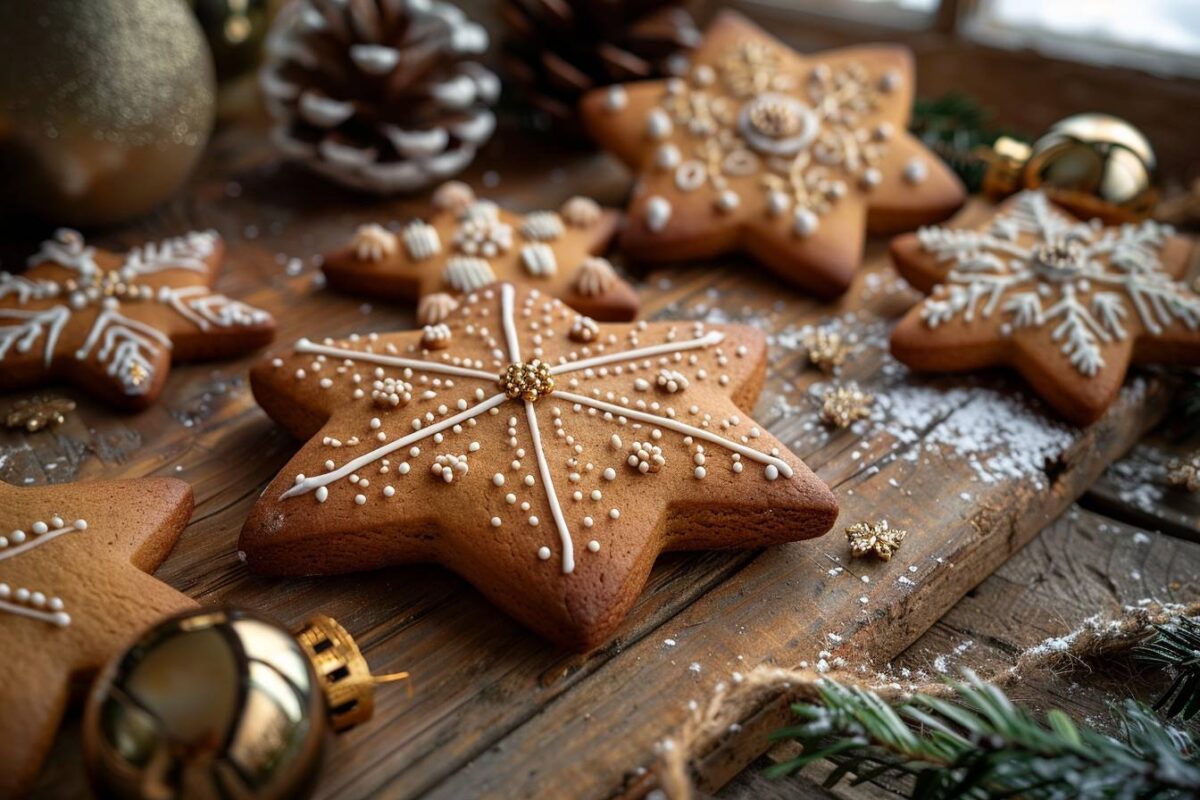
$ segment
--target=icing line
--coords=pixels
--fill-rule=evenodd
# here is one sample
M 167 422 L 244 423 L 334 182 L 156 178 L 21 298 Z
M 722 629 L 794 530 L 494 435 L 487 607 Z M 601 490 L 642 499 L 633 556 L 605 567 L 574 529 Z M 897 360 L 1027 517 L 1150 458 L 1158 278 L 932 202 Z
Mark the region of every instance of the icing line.
M 340 468 L 320 475 L 306 478 L 282 494 L 281 500 L 309 492 L 318 487 L 327 485 L 395 451 L 420 441 L 500 405 L 508 399 L 504 393 L 499 393 L 460 413 L 424 428 L 373 450 L 348 462 Z
M 538 469 L 542 479 L 555 523 L 559 533 L 563 548 L 562 563 L 562 570 L 564 574 L 572 573 L 574 569 L 573 542 L 554 488 L 548 464 L 542 447 L 534 403 L 526 400 L 525 405 L 533 447 L 537 459 Z
M 561 364 L 551 367 L 551 374 L 558 375 L 598 366 L 624 361 L 703 348 L 720 343 L 725 337 L 724 332 L 712 331 L 702 337 L 681 342 L 672 342 L 597 356 L 590 358 Z
M 705 430 L 676 420 L 647 413 L 569 392 L 556 390 L 550 395 L 566 401 L 588 406 L 617 415 L 631 418 L 643 422 L 663 427 L 681 434 L 704 440 L 723 447 L 763 464 L 774 465 L 784 477 L 792 477 L 793 468 L 783 460 L 748 447 Z
M 478 370 L 434 362 L 390 356 L 316 344 L 306 338 L 301 338 L 294 346 L 295 352 L 320 354 L 387 366 L 403 367 L 464 377 L 475 378 L 495 382 L 498 375 Z

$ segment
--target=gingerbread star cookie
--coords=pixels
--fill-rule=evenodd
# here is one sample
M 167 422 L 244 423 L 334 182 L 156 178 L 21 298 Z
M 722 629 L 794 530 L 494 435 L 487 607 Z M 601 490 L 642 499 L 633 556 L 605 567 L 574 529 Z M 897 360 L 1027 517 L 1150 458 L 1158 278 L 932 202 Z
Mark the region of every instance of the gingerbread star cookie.
M 223 250 L 222 240 L 213 232 L 196 232 L 139 247 L 121 255 L 88 246 L 78 232 L 62 228 L 28 260 L 29 268 L 19 275 L 0 272 L 0 392 L 63 379 L 120 408 L 141 409 L 151 404 L 162 391 L 172 360 L 197 360 L 235 356 L 270 342 L 275 326 L 270 314 L 212 292 Z
M 78 686 L 145 627 L 169 614 L 196 606 L 192 600 L 148 575 L 164 561 L 189 520 L 194 503 L 189 485 L 175 479 L 140 479 L 19 488 L 0 482 L 0 651 L 3 655 L 4 679 L 0 684 L 0 798 L 19 797 L 29 791 L 61 720 L 73 685 Z
M 759 547 L 821 535 L 834 524 L 838 508 L 832 493 L 800 460 L 748 416 L 765 375 L 765 339 L 755 328 L 682 322 L 599 324 L 536 289 L 499 284 L 469 294 L 445 323 L 408 333 L 377 334 L 340 341 L 299 341 L 288 354 L 264 362 L 251 373 L 254 394 L 269 415 L 307 443 L 262 494 L 244 527 L 239 546 L 252 570 L 270 574 L 340 573 L 414 562 L 438 562 L 462 575 L 498 606 L 534 630 L 570 648 L 589 649 L 607 640 L 637 598 L 660 551 Z
M 854 47 L 803 58 L 737 14 L 725 11 L 714 20 L 685 74 L 666 80 L 619 85 L 591 92 L 581 102 L 582 117 L 595 139 L 639 175 L 620 246 L 630 258 L 646 262 L 670 262 L 712 257 L 731 251 L 744 251 L 796 286 L 821 296 L 836 296 L 847 289 L 861 261 L 865 230 L 895 232 L 944 218 L 964 202 L 964 189 L 954 174 L 905 130 L 913 97 L 912 60 L 906 49 L 886 45 Z
M 896 266 L 909 282 L 932 295 L 909 311 L 893 332 L 891 349 L 896 358 L 915 369 L 931 371 L 965 371 L 1001 365 L 1013 366 L 1044 400 L 1068 420 L 1082 425 L 1097 420 L 1116 398 L 1130 362 L 1200 363 L 1200 296 L 1179 281 L 1187 267 L 1194 242 L 1174 235 L 1171 228 L 1152 221 L 1106 228 L 1097 220 L 1083 223 L 1052 204 L 1043 193 L 1030 191 L 1006 200 L 987 223 L 977 230 L 932 227 L 895 239 L 891 249 Z
M 377 223 L 358 227 L 344 249 L 325 255 L 323 271 L 332 288 L 373 297 L 397 299 L 419 298 L 417 321 L 424 325 L 442 322 L 456 309 L 460 296 L 496 281 L 526 283 L 562 300 L 581 313 L 603 321 L 626 321 L 635 318 L 639 301 L 634 290 L 600 254 L 616 234 L 620 213 L 600 207 L 593 199 L 579 196 L 568 199 L 558 211 L 542 210 L 523 215 L 513 213 L 490 201 L 478 199 L 468 185 L 454 180 L 443 185 L 432 195 L 433 212 L 427 220 L 414 220 L 396 234 Z

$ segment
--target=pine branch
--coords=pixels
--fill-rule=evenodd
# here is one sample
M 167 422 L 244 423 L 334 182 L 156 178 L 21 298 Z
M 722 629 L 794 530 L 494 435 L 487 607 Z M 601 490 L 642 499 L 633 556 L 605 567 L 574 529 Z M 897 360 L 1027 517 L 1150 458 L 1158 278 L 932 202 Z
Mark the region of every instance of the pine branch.
M 1174 677 L 1170 686 L 1154 705 L 1154 709 L 1170 718 L 1179 716 L 1188 721 L 1200 712 L 1200 621 L 1186 617 L 1180 617 L 1155 627 L 1156 634 L 1144 644 L 1134 650 L 1134 658 L 1144 664 L 1172 672 Z
M 1119 738 L 1076 726 L 1062 711 L 1050 711 L 1043 722 L 1015 704 L 998 688 L 968 673 L 965 681 L 951 683 L 958 702 L 921 694 L 893 707 L 869 690 L 824 680 L 819 687 L 819 701 L 793 705 L 799 724 L 777 731 L 772 738 L 794 740 L 803 746 L 803 754 L 768 771 L 773 776 L 788 774 L 827 757 L 837 765 L 824 784 L 829 788 L 851 774 L 853 785 L 885 775 L 912 777 L 911 797 L 926 800 L 953 798 L 1160 798 L 1191 797 L 1200 792 L 1200 754 L 1189 735 L 1166 726 L 1147 708 L 1131 700 L 1117 713 L 1122 732 Z
M 914 102 L 912 118 L 909 126 L 912 133 L 950 165 L 972 193 L 980 190 L 987 164 L 977 153 L 978 148 L 992 145 L 1000 135 L 1013 135 L 993 126 L 990 113 L 973 98 L 957 92 L 951 92 L 934 99 L 919 99 Z

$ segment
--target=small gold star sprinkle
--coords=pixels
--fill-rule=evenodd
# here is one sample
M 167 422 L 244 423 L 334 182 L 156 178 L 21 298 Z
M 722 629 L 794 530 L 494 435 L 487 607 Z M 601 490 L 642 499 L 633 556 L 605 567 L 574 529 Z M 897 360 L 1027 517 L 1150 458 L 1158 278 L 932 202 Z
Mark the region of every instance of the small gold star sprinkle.
M 826 391 L 822 400 L 821 419 L 825 424 L 839 428 L 846 428 L 858 420 L 868 418 L 874 399 L 873 395 L 863 392 L 854 383 L 849 385 L 835 387 Z
M 65 398 L 36 396 L 28 399 L 16 401 L 10 408 L 5 419 L 6 426 L 13 429 L 22 428 L 31 433 L 64 423 L 67 414 L 76 408 L 76 402 Z
M 1170 465 L 1167 477 L 1169 485 L 1175 488 L 1183 489 L 1190 493 L 1200 492 L 1200 453 L 1195 453 L 1186 459 L 1174 462 Z
M 803 345 L 806 349 L 809 362 L 826 374 L 831 374 L 841 366 L 848 354 L 848 346 L 840 334 L 827 329 L 819 328 L 807 333 L 803 338 Z
M 857 523 L 846 529 L 846 534 L 851 550 L 851 555 L 856 558 L 871 554 L 883 561 L 889 561 L 900 546 L 907 534 L 905 530 L 890 528 L 886 519 L 876 523 Z

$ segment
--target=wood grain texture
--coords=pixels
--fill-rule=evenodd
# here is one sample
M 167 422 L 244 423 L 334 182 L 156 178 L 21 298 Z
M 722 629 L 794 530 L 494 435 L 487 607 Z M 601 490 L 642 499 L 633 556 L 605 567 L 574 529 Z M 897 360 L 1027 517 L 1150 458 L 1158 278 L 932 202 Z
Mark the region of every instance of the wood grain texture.
M 1157 380 L 1135 379 L 1106 418 L 1086 431 L 1051 426 L 1003 375 L 915 380 L 888 358 L 883 342 L 890 324 L 916 297 L 895 281 L 879 241 L 872 241 L 863 273 L 843 302 L 824 306 L 787 289 L 744 262 L 730 260 L 638 276 L 645 317 L 684 317 L 761 325 L 772 339 L 771 368 L 756 416 L 835 488 L 843 507 L 842 524 L 883 517 L 911 532 L 900 556 L 887 564 L 849 561 L 840 529 L 822 540 L 759 552 L 676 555 L 661 559 L 643 595 L 610 644 L 582 658 L 556 651 L 506 619 L 451 574 L 428 566 L 333 578 L 289 580 L 254 577 L 239 563 L 234 542 L 250 505 L 297 446 L 253 405 L 244 376 L 251 358 L 175 369 L 159 404 L 142 414 L 118 416 L 85 401 L 66 427 L 37 437 L 5 432 L 0 439 L 0 478 L 16 483 L 159 474 L 190 480 L 197 496 L 196 516 L 158 577 L 203 603 L 247 605 L 293 626 L 319 610 L 334 616 L 357 636 L 375 670 L 411 670 L 417 695 L 385 690 L 378 697 L 375 719 L 334 741 L 317 797 L 605 797 L 644 790 L 654 747 L 718 681 L 767 661 L 792 666 L 830 647 L 829 633 L 843 637 L 837 650 L 883 661 L 899 652 L 1076 498 L 1165 409 L 1166 393 Z M 339 244 L 357 223 L 414 213 L 427 201 L 377 202 L 340 192 L 274 160 L 264 146 L 262 126 L 247 124 L 221 130 L 198 177 L 180 199 L 143 223 L 102 241 L 113 246 L 192 228 L 216 228 L 230 244 L 219 290 L 274 313 L 281 339 L 412 327 L 412 313 L 406 307 L 368 304 L 314 288 L 311 255 Z M 583 186 L 601 202 L 621 204 L 629 177 L 603 157 L 533 149 L 511 135 L 496 141 L 467 178 L 477 183 L 486 169 L 499 169 L 493 197 L 515 208 L 553 207 Z M 805 324 L 840 324 L 858 340 L 844 374 L 880 396 L 877 415 L 858 430 L 830 434 L 817 422 L 819 373 L 807 369 L 796 344 Z M 781 717 L 769 707 L 738 734 L 716 743 L 700 766 L 705 785 L 719 786 L 765 750 L 764 735 Z M 75 726 L 68 724 L 37 790 L 40 798 L 82 794 Z M 970 437 L 996 408 L 1011 427 L 981 451 Z

